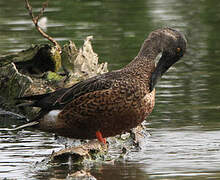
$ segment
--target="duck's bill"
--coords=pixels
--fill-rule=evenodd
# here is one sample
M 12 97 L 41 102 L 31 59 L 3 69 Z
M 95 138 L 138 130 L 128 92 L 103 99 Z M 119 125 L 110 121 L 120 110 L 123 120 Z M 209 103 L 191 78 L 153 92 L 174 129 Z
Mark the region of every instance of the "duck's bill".
M 157 83 L 161 78 L 164 73 L 176 62 L 178 61 L 177 57 L 176 59 L 172 59 L 164 56 L 162 56 L 157 64 L 155 71 L 153 72 L 150 80 L 150 93 L 154 89 Z

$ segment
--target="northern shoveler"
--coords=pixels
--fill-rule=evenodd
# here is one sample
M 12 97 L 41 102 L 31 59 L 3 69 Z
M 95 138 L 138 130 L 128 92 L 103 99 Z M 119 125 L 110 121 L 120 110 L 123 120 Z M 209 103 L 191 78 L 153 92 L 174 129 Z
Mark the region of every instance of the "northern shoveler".
M 32 106 L 41 108 L 39 115 L 30 122 L 17 128 L 20 129 L 25 127 L 32 126 L 41 130 L 54 133 L 66 137 L 84 139 L 93 139 L 97 137 L 99 141 L 106 143 L 105 137 L 114 136 L 135 127 L 145 120 L 146 117 L 152 112 L 155 102 L 155 86 L 162 75 L 176 62 L 184 55 L 186 48 L 186 41 L 185 36 L 173 29 L 169 28 L 164 28 L 153 31 L 144 42 L 137 56 L 127 65 L 121 69 L 96 76 L 80 82 L 69 88 L 63 88 L 51 93 L 22 97 L 19 99 L 32 101 Z M 155 61 L 159 56 L 159 61 L 155 66 Z

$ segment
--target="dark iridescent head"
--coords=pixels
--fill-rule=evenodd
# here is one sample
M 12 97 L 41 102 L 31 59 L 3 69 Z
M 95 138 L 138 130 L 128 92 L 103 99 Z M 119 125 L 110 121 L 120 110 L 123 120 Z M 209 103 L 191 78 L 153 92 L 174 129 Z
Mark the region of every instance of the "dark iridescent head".
M 144 57 L 148 60 L 155 60 L 161 53 L 161 56 L 155 70 L 152 74 L 150 82 L 150 90 L 151 92 L 154 88 L 157 82 L 166 71 L 183 56 L 186 50 L 186 46 L 187 42 L 185 36 L 179 32 L 173 29 L 169 28 L 162 28 L 164 29 L 159 29 L 152 32 L 145 41 L 138 55 Z

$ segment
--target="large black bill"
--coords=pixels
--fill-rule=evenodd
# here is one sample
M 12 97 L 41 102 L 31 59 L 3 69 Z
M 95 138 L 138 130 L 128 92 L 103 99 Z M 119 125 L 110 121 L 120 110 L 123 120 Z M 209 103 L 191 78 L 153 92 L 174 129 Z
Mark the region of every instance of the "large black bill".
M 178 58 L 172 59 L 169 57 L 163 55 L 160 59 L 157 65 L 155 70 L 152 74 L 150 81 L 150 92 L 154 89 L 158 81 L 160 80 L 162 76 L 174 63 L 178 61 Z

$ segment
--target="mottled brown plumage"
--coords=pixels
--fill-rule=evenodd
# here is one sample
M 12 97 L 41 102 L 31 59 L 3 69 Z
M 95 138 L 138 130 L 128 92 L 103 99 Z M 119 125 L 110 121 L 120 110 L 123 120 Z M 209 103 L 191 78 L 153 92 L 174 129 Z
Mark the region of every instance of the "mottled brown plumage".
M 55 134 L 73 138 L 86 139 L 92 139 L 96 137 L 96 132 L 100 131 L 103 137 L 113 136 L 129 130 L 135 127 L 142 122 L 152 112 L 155 102 L 155 92 L 154 88 L 158 80 L 169 68 L 173 64 L 181 58 L 185 52 L 186 46 L 186 41 L 183 35 L 173 29 L 167 28 L 163 28 L 152 32 L 143 44 L 140 51 L 133 61 L 123 68 L 119 70 L 99 75 L 76 84 L 69 88 L 61 89 L 52 93 L 21 98 L 21 99 L 33 101 L 33 106 L 41 107 L 41 110 L 34 122 L 40 122 L 33 124 L 35 127 L 45 131 L 57 133 Z M 60 110 L 57 116 L 52 121 L 47 114 L 52 110 Z M 162 54 L 158 63 L 155 67 L 155 60 L 161 52 Z

